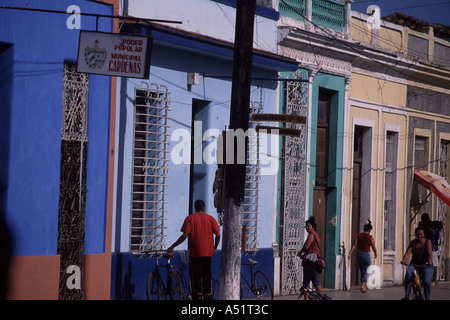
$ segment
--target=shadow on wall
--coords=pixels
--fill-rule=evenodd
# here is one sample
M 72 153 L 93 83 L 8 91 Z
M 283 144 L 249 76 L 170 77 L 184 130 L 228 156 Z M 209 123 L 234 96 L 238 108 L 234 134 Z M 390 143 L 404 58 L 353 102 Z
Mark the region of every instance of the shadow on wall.
M 112 260 L 111 300 L 146 300 L 146 284 L 149 273 L 155 271 L 156 260 L 155 256 L 139 254 L 128 253 L 113 253 Z M 248 263 L 248 258 L 258 261 L 257 268 L 253 271 L 260 270 L 265 272 L 273 284 L 274 272 L 273 265 L 274 261 L 272 248 L 265 248 L 260 250 L 254 254 L 242 254 L 241 263 Z M 171 263 L 176 270 L 180 273 L 183 283 L 183 289 L 184 293 L 188 292 L 189 284 L 189 259 L 187 251 L 176 251 L 175 257 L 171 259 Z M 218 299 L 219 289 L 221 249 L 212 257 L 212 286 L 214 299 Z M 167 259 L 161 257 L 159 260 L 160 270 L 163 280 L 166 281 L 167 273 L 164 267 L 167 263 Z M 250 274 L 248 266 L 242 266 L 241 271 L 244 276 L 250 281 Z M 247 292 L 243 292 L 245 298 L 251 296 Z
M 9 229 L 6 222 L 4 218 L 3 209 L 0 213 L 0 274 L 0 300 L 5 300 L 7 295 L 7 287 L 8 283 L 9 267 L 12 250 L 12 240 Z M 0 194 L 3 192 L 0 190 Z
M 7 197 L 9 161 L 10 137 L 11 96 L 13 76 L 13 45 L 0 42 L 0 132 L 0 166 L 0 254 L 0 300 L 5 300 L 7 293 L 8 275 L 10 259 L 13 247 L 12 237 L 6 221 L 6 210 L 7 206 L 6 201 Z

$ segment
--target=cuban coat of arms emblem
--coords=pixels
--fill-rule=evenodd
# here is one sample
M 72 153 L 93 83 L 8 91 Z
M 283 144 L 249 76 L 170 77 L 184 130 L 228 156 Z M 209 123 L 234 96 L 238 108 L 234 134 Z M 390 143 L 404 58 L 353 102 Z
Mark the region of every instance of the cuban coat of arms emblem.
M 107 57 L 107 50 L 104 48 L 99 48 L 98 45 L 98 40 L 95 40 L 95 46 L 93 47 L 86 47 L 85 50 L 85 55 L 84 59 L 87 65 L 92 69 L 97 69 L 95 68 L 101 69 L 106 61 Z

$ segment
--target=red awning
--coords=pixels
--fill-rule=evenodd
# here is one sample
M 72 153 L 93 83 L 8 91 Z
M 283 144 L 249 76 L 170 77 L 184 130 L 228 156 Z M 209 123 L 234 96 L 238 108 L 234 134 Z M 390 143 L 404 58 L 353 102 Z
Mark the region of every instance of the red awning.
M 450 207 L 450 187 L 449 183 L 445 179 L 445 178 L 427 171 L 415 169 L 414 172 L 414 178 L 417 182 L 423 186 L 428 189 L 440 199 L 445 202 Z

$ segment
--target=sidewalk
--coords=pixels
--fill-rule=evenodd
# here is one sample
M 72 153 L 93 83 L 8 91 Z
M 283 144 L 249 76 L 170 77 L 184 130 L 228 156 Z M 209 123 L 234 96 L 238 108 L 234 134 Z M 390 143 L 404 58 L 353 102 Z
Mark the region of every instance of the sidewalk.
M 323 289 L 323 292 L 335 300 L 401 300 L 404 296 L 404 286 L 390 286 L 388 287 L 381 287 L 381 289 L 376 289 L 368 290 L 367 293 L 361 293 L 358 286 L 345 291 L 329 289 Z M 439 282 L 437 286 L 431 288 L 431 300 L 450 300 L 450 282 Z M 274 300 L 298 300 L 298 294 L 295 295 L 275 296 Z

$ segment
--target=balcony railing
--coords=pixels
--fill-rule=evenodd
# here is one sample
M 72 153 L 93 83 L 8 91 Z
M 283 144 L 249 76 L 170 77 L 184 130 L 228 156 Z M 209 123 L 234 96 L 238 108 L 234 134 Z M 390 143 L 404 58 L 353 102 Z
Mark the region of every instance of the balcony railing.
M 299 20 L 304 21 L 304 17 L 306 17 L 307 16 L 306 7 L 307 0 L 285 0 L 281 1 L 281 0 L 279 2 L 279 11 L 281 15 Z
M 319 25 L 335 30 L 339 31 L 343 31 L 344 25 L 344 3 L 327 0 L 312 0 L 312 20 L 315 24 Z
M 343 31 L 345 23 L 345 3 L 333 0 L 279 0 L 279 11 L 281 15 L 303 21 L 306 19 L 313 22 L 314 24 L 338 31 Z

